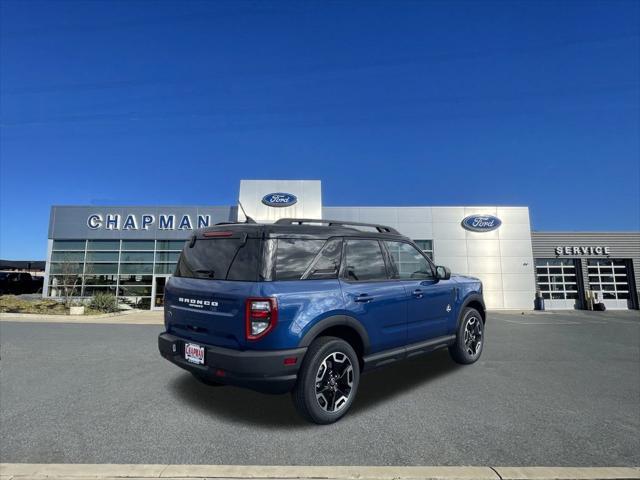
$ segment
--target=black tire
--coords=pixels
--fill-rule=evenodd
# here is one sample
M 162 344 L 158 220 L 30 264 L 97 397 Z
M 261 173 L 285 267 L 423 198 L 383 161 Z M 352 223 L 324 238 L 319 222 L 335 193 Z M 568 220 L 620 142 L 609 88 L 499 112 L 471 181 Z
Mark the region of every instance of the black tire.
M 335 422 L 344 416 L 352 404 L 356 395 L 360 376 L 359 363 L 357 355 L 349 343 L 339 338 L 327 336 L 314 340 L 308 349 L 298 373 L 298 379 L 292 391 L 292 398 L 295 406 L 299 412 L 305 419 L 318 424 L 327 424 Z
M 455 343 L 449 347 L 449 353 L 454 361 L 461 364 L 471 364 L 475 362 L 480 358 L 484 345 L 484 323 L 481 315 L 476 309 L 470 308 L 465 308 L 462 314 L 456 337 Z
M 225 385 L 221 383 L 214 380 L 210 377 L 206 376 L 193 372 L 191 372 L 194 378 L 195 378 L 200 382 L 208 386 L 215 387 L 219 387 Z

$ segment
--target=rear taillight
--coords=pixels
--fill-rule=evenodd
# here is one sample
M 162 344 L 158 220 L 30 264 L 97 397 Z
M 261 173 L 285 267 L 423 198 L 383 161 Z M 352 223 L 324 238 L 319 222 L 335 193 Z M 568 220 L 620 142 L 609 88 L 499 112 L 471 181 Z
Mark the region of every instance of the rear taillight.
M 276 326 L 278 316 L 277 303 L 275 298 L 248 298 L 246 301 L 246 338 L 251 341 L 260 339 L 272 330 Z

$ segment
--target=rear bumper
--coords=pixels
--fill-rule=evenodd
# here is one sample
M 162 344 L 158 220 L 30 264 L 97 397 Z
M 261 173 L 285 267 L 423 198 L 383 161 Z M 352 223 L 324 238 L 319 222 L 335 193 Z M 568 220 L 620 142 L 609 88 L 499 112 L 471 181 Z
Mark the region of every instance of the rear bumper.
M 168 333 L 161 333 L 158 338 L 158 345 L 161 356 L 180 367 L 193 373 L 204 376 L 221 383 L 239 386 L 267 393 L 284 393 L 291 390 L 297 378 L 297 373 L 307 349 L 303 348 L 273 351 L 263 351 L 255 350 L 241 351 L 197 343 L 205 348 L 205 365 L 197 365 L 186 361 L 184 357 L 184 344 L 190 341 Z M 291 357 L 297 358 L 297 362 L 292 365 L 285 365 L 284 360 Z

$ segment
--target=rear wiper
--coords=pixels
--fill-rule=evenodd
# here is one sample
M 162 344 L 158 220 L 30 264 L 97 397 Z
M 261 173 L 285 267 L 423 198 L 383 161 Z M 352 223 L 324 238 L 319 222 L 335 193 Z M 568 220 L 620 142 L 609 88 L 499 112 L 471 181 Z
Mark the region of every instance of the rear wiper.
M 196 270 L 196 273 L 205 274 L 210 278 L 214 278 L 215 272 L 214 270 L 209 270 L 203 269 L 201 270 Z
M 248 236 L 247 233 L 242 233 L 241 238 L 241 242 L 237 248 L 226 271 L 224 279 L 227 280 L 228 278 L 229 273 L 234 262 L 240 250 L 241 249 L 246 245 Z

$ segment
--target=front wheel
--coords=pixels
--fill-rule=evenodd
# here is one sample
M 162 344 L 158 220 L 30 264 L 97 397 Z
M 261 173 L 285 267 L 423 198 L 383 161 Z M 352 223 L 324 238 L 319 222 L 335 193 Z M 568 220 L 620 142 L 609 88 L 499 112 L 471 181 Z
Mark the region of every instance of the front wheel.
M 292 393 L 292 398 L 297 409 L 303 417 L 317 424 L 327 424 L 335 422 L 345 415 L 354 400 L 358 387 L 360 375 L 358 357 L 350 344 L 343 340 L 335 337 L 321 337 L 313 342 L 308 350 L 298 374 L 298 379 Z
M 454 361 L 461 364 L 471 364 L 477 361 L 481 354 L 484 344 L 484 325 L 482 317 L 478 311 L 472 308 L 466 308 L 463 312 L 462 319 L 459 326 L 456 338 L 455 343 L 449 347 L 450 354 Z

